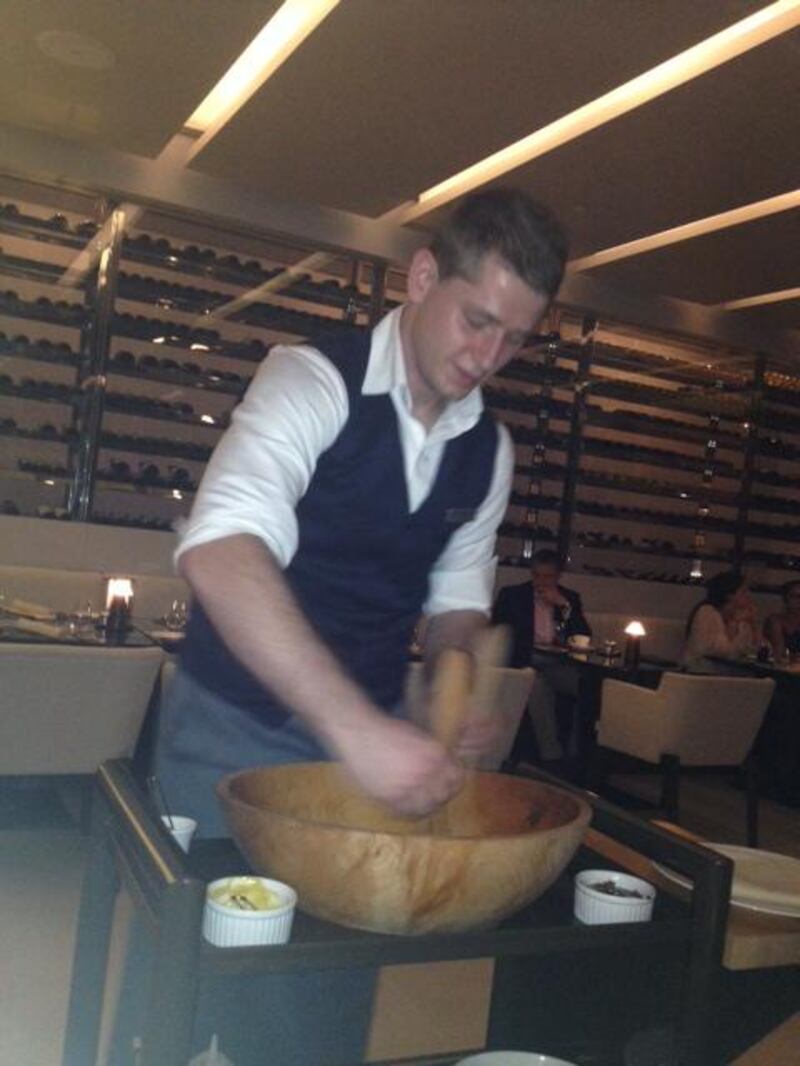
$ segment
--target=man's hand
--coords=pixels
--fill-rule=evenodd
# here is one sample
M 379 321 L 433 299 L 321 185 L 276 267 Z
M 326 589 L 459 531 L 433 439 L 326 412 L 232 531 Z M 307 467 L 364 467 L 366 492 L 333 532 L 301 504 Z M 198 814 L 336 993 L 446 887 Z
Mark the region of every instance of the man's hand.
M 487 713 L 474 713 L 468 718 L 454 754 L 468 765 L 476 763 L 479 758 L 489 752 L 494 746 L 498 739 L 500 731 L 500 723 L 494 707 Z
M 425 816 L 445 803 L 461 788 L 465 772 L 439 742 L 407 721 L 376 713 L 373 720 L 359 730 L 337 738 L 337 750 L 354 779 L 364 791 L 399 815 Z
M 554 607 L 563 607 L 568 606 L 569 602 L 556 586 L 548 586 L 535 591 L 535 596 Z

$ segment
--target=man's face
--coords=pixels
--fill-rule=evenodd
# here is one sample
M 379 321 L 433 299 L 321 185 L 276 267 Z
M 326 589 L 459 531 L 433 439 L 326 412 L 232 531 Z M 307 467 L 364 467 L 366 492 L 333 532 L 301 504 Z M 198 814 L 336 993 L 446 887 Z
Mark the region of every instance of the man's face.
M 538 563 L 533 566 L 531 571 L 533 588 L 536 592 L 541 592 L 547 589 L 556 589 L 560 576 L 560 572 L 557 567 L 551 564 L 542 563 Z
M 436 260 L 428 250 L 416 252 L 409 273 L 409 325 L 403 337 L 409 386 L 415 400 L 442 406 L 450 401 L 461 399 L 504 366 L 517 354 L 528 335 L 535 329 L 548 304 L 548 298 L 528 286 L 498 257 L 492 254 L 483 258 L 473 279 L 456 276 L 440 282 Z

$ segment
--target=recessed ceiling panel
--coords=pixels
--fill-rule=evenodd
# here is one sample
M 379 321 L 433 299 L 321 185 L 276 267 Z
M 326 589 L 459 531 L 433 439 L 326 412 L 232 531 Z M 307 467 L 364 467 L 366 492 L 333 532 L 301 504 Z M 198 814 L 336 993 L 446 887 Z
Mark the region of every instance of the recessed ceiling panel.
M 549 203 L 570 232 L 573 258 L 799 188 L 800 184 L 800 144 L 798 110 L 800 95 L 800 30 L 755 49 L 511 173 L 498 181 L 524 188 Z M 420 220 L 429 225 L 436 224 L 435 214 Z
M 761 324 L 772 329 L 792 329 L 800 331 L 800 299 L 796 299 L 753 308 L 748 308 L 746 312 L 748 320 Z M 797 341 L 797 356 L 800 361 L 800 332 L 798 332 Z M 744 314 L 744 312 L 731 312 L 732 315 Z
M 683 242 L 591 270 L 588 275 L 620 287 L 692 300 L 701 303 L 712 304 L 800 286 L 800 210 L 794 210 Z
M 266 195 L 319 203 L 376 216 L 490 153 L 583 104 L 764 5 L 750 0 L 717 0 L 712 4 L 684 0 L 648 4 L 637 0 L 405 0 L 345 0 L 194 161 L 193 167 L 224 178 L 256 182 Z
M 154 157 L 183 124 L 211 88 L 280 5 L 278 0 L 6 0 L 0 8 L 0 121 L 54 133 L 70 139 Z

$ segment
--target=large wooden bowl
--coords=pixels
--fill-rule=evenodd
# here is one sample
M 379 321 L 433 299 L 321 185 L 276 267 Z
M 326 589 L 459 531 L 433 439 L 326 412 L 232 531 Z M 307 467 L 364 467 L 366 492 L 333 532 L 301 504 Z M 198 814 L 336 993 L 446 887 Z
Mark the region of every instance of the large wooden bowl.
M 313 915 L 344 925 L 373 931 L 405 934 L 465 930 L 489 926 L 534 900 L 554 882 L 579 846 L 591 817 L 590 807 L 574 794 L 530 780 L 493 773 L 469 773 L 465 789 L 432 819 L 413 820 L 394 817 L 355 790 L 335 763 L 305 763 L 238 772 L 221 780 L 218 792 L 232 835 L 255 871 L 289 883 L 298 891 L 300 907 Z

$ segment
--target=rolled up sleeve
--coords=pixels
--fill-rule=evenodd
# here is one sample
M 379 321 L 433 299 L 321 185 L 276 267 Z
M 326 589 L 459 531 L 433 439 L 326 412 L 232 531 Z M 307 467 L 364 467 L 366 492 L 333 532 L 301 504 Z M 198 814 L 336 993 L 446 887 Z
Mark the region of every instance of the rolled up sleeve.
M 492 479 L 488 493 L 473 519 L 459 528 L 450 539 L 431 572 L 428 597 L 424 608 L 425 614 L 430 616 L 456 610 L 475 610 L 488 615 L 491 607 L 497 560 L 495 549 L 497 529 L 507 509 L 513 474 L 513 446 L 507 428 L 498 424 L 498 442 Z
M 288 565 L 297 549 L 298 535 L 295 507 L 307 489 L 320 454 L 333 444 L 348 416 L 348 400 L 343 380 L 331 362 L 311 347 L 274 347 L 257 372 L 241 404 L 235 409 L 232 423 L 219 442 L 207 466 L 189 518 L 181 533 L 175 561 L 185 552 L 204 543 L 238 534 L 252 534 L 264 542 L 282 568 Z

